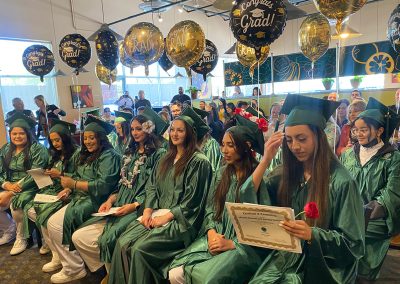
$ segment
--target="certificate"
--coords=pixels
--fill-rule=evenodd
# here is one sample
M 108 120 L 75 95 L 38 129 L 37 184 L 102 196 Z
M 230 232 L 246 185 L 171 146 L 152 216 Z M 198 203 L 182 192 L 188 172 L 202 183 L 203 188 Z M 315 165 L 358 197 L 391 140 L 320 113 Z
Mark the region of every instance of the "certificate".
M 39 168 L 35 168 L 37 169 L 32 169 L 27 171 L 27 173 L 31 175 L 37 185 L 39 189 L 41 189 L 45 187 L 53 184 L 53 182 L 49 175 L 45 175 L 44 172 L 44 170 Z
M 97 217 L 102 217 L 115 214 L 121 207 L 111 207 L 109 211 L 105 212 L 101 212 L 93 213 L 92 216 Z
M 270 206 L 254 204 L 238 203 L 232 203 L 226 202 L 225 204 L 235 229 L 236 234 L 239 242 L 244 244 L 272 249 L 289 251 L 296 253 L 301 253 L 302 251 L 300 240 L 286 232 L 283 228 L 279 226 L 279 222 L 286 220 L 295 220 L 293 209 L 290 208 Z
M 57 195 L 40 194 L 36 194 L 34 200 L 34 202 L 39 203 L 53 203 L 59 200 L 60 200 Z

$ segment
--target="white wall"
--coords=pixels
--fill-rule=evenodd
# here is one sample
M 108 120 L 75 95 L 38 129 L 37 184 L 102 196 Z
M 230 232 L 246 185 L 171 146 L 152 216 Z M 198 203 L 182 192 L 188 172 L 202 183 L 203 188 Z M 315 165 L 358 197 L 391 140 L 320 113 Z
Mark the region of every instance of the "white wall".
M 53 50 L 57 58 L 57 66 L 67 73 L 71 71 L 68 66 L 62 63 L 58 55 L 58 43 L 66 34 L 77 32 L 86 37 L 90 36 L 94 31 L 98 29 L 102 21 L 101 0 L 74 0 L 76 24 L 73 28 L 70 4 L 70 0 L 52 0 L 54 14 L 56 35 L 54 40 L 50 0 L 0 0 L 0 37 L 18 38 L 49 41 L 53 42 Z M 146 15 L 111 26 L 115 30 L 122 35 L 135 23 L 142 21 L 154 22 L 160 29 L 165 37 L 173 25 L 181 20 L 190 19 L 195 21 L 201 25 L 208 39 L 214 42 L 222 54 L 233 44 L 234 40 L 227 21 L 223 21 L 220 17 L 207 17 L 203 14 L 198 12 L 188 13 L 179 13 L 177 6 L 162 14 L 164 21 L 160 24 L 156 15 L 152 18 L 151 14 Z M 392 0 L 386 0 L 367 5 L 360 11 L 350 18 L 349 23 L 353 28 L 363 33 L 362 37 L 345 42 L 345 45 L 351 45 L 385 40 L 387 21 L 391 12 L 399 2 Z M 276 55 L 300 52 L 297 43 L 297 35 L 302 19 L 288 21 L 283 35 L 276 42 L 272 44 L 271 51 Z M 108 23 L 142 11 L 136 6 L 142 1 L 136 0 L 103 0 L 105 13 L 104 20 Z M 57 84 L 60 106 L 68 112 L 67 120 L 77 119 L 77 112 L 72 109 L 69 87 L 72 83 L 71 76 L 57 78 Z M 96 58 L 93 42 L 92 47 L 92 58 L 86 68 L 92 72 L 80 74 L 78 78 L 80 84 L 88 84 L 93 86 L 93 91 L 96 106 L 102 106 L 100 85 L 94 73 Z M 310 12 L 316 11 L 311 1 L 310 3 L 300 7 Z M 336 46 L 334 40 L 330 47 Z

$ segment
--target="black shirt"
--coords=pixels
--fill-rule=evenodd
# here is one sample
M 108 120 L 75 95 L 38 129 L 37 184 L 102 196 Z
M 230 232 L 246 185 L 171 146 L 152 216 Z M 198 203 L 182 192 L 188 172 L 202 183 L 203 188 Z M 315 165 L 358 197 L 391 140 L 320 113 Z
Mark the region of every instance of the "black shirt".
M 135 109 L 138 109 L 140 107 L 147 107 L 145 106 L 151 107 L 151 104 L 149 100 L 145 99 L 139 99 L 135 104 Z
M 176 95 L 172 98 L 171 103 L 173 103 L 177 101 L 178 101 L 182 104 L 187 101 L 191 101 L 191 99 L 188 95 L 184 94 L 178 94 Z

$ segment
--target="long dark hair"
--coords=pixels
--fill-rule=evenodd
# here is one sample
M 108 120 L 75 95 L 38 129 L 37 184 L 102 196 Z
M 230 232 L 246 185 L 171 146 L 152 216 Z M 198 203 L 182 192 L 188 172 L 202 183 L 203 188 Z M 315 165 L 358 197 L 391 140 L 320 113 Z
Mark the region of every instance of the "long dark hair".
M 122 144 L 124 143 L 124 139 L 129 137 L 130 133 L 130 121 L 122 121 L 124 122 L 120 122 L 122 130 L 122 132 L 123 136 L 120 136 L 117 132 L 118 139 L 117 137 L 118 144 Z
M 236 193 L 235 202 L 240 202 L 239 197 L 239 190 L 242 185 L 246 180 L 252 173 L 257 166 L 257 162 L 251 153 L 251 149 L 247 142 L 238 135 L 228 129 L 226 133 L 231 137 L 234 143 L 236 152 L 240 157 L 238 162 L 242 173 L 238 179 L 238 183 L 236 189 Z M 231 164 L 227 165 L 222 174 L 222 178 L 218 185 L 214 196 L 215 220 L 221 221 L 224 209 L 226 198 L 231 182 L 232 176 L 236 175 L 236 169 L 234 165 Z
M 86 146 L 83 142 L 82 144 L 80 152 L 79 165 L 88 164 L 90 164 L 98 158 L 101 154 L 105 150 L 113 148 L 108 139 L 105 133 L 101 132 L 95 132 L 95 137 L 99 146 L 97 150 L 93 152 L 92 153 L 88 151 Z M 84 134 L 82 134 L 82 141 L 84 141 Z
M 189 161 L 192 157 L 195 152 L 198 151 L 196 134 L 191 126 L 187 122 L 183 120 L 178 117 L 174 120 L 179 120 L 184 122 L 185 127 L 186 131 L 186 136 L 184 141 L 184 145 L 185 151 L 182 157 L 175 163 L 175 167 L 174 176 L 175 179 L 182 174 Z M 171 165 L 174 165 L 174 160 L 177 154 L 177 148 L 172 142 L 170 138 L 169 143 L 169 148 L 166 154 L 163 159 L 162 159 L 158 168 L 158 178 L 164 179 L 168 171 L 171 167 Z
M 309 182 L 308 202 L 315 201 L 319 209 L 320 217 L 316 222 L 318 226 L 323 228 L 326 227 L 328 222 L 327 217 L 329 202 L 329 188 L 331 164 L 332 161 L 337 161 L 336 157 L 329 146 L 326 135 L 320 128 L 311 125 L 307 125 L 314 134 L 315 147 L 313 157 L 313 163 L 311 175 Z M 279 206 L 290 207 L 292 206 L 292 200 L 293 192 L 296 190 L 303 179 L 304 173 L 303 163 L 297 160 L 287 145 L 286 139 L 285 137 L 282 146 L 282 168 L 277 170 L 282 170 L 282 176 L 277 197 Z M 307 219 L 307 224 L 314 226 L 311 220 Z
M 144 152 L 146 156 L 150 156 L 152 154 L 160 147 L 161 147 L 161 143 L 158 137 L 153 133 L 148 134 L 147 132 L 145 140 L 143 141 L 144 145 Z M 130 136 L 131 134 L 131 139 L 128 147 L 125 153 L 126 154 L 133 154 L 138 150 L 139 144 L 134 139 L 131 131 Z M 133 121 L 135 120 L 141 124 L 148 121 L 148 120 L 145 116 L 141 115 L 138 115 L 131 120 Z
M 24 166 L 24 171 L 29 170 L 31 167 L 30 154 L 30 149 L 32 145 L 32 144 L 36 143 L 36 141 L 30 129 L 26 129 L 25 127 L 20 127 L 25 133 L 27 137 L 27 142 L 23 150 L 24 157 L 23 168 Z M 7 172 L 7 177 L 9 173 L 9 165 L 10 165 L 13 154 L 16 149 L 16 146 L 11 142 L 10 142 L 8 151 L 2 159 L 3 167 Z M 13 128 L 12 127 L 9 131 L 9 135 L 11 138 L 11 132 Z
M 61 160 L 61 157 L 63 157 L 62 164 L 62 168 L 61 172 L 64 172 L 68 167 L 70 160 L 72 157 L 77 148 L 77 147 L 73 140 L 69 135 L 62 133 L 57 132 L 57 133 L 60 137 L 62 142 L 62 148 L 61 150 L 57 150 L 53 145 L 50 140 L 50 138 L 48 138 L 50 147 L 49 149 L 50 157 L 51 155 L 51 160 L 48 166 L 50 170 L 55 164 L 56 163 Z

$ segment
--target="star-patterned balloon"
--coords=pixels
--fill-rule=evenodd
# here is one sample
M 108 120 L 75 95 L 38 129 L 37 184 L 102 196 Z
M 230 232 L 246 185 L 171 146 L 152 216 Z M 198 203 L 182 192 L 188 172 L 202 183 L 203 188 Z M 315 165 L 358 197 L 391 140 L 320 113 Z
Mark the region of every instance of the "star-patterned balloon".
M 95 40 L 96 46 L 96 51 L 99 59 L 103 66 L 110 70 L 115 69 L 119 62 L 119 49 L 118 42 L 116 38 L 112 32 L 108 30 L 101 30 L 97 35 Z

